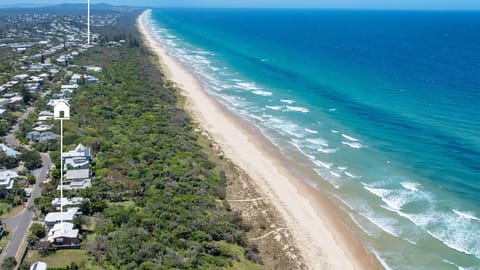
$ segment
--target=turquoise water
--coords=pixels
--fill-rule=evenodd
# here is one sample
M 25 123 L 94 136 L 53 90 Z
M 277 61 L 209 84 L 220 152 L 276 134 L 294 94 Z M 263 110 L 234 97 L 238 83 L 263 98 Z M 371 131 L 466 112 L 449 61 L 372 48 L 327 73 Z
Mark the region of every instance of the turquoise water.
M 361 230 L 359 237 L 377 256 L 386 267 L 394 269 L 480 269 L 480 131 L 478 127 L 480 98 L 480 12 L 277 10 L 170 9 L 153 11 L 148 18 L 151 29 L 170 53 L 192 70 L 206 90 L 234 112 L 252 122 L 288 157 L 300 166 L 317 173 L 319 188 L 325 187 L 324 179 L 332 185 L 331 193 L 346 205 L 348 213 Z

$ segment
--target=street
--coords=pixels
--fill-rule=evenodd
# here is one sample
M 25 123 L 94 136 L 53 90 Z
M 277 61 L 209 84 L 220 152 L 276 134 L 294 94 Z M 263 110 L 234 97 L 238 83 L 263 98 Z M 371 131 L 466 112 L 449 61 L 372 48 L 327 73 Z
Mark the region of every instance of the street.
M 2 253 L 0 257 L 0 265 L 6 257 L 16 256 L 25 238 L 28 233 L 28 229 L 31 223 L 34 213 L 32 210 L 34 205 L 34 199 L 41 196 L 41 192 L 40 183 L 46 179 L 48 169 L 53 165 L 48 154 L 49 153 L 41 153 L 42 167 L 31 172 L 36 178 L 36 183 L 29 199 L 23 211 L 19 215 L 3 220 L 5 226 L 11 236 L 11 239 Z M 14 134 L 17 129 L 18 131 L 18 124 L 13 127 L 11 132 L 4 137 L 7 144 L 17 148 L 22 146 L 28 148 L 30 147 L 23 145 L 16 139 Z M 27 110 L 19 120 L 20 122 L 27 118 L 30 113 L 36 108 L 30 107 Z
M 35 213 L 32 211 L 34 203 L 34 199 L 41 196 L 41 189 L 39 184 L 45 180 L 47 173 L 48 168 L 52 167 L 52 163 L 48 154 L 41 153 L 42 163 L 43 167 L 32 172 L 37 180 L 33 190 L 31 196 L 28 201 L 26 206 L 21 214 L 11 218 L 3 220 L 4 223 L 8 229 L 12 237 L 6 248 L 2 254 L 0 258 L 0 265 L 6 257 L 12 256 L 16 256 L 20 247 L 26 236 L 33 217 Z

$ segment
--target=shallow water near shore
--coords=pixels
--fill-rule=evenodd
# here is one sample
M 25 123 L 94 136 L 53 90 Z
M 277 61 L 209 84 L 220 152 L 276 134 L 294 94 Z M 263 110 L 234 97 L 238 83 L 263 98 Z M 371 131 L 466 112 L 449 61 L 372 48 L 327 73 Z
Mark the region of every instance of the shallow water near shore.
M 148 17 L 150 29 L 170 53 L 194 73 L 207 91 L 235 113 L 250 121 L 288 158 L 299 165 L 318 174 L 318 187 L 326 186 L 324 179 L 333 186 L 328 190 L 348 207 L 347 212 L 361 230 L 361 239 L 387 267 L 394 269 L 480 269 L 480 163 L 480 139 L 478 126 L 480 97 L 480 53 L 475 46 L 480 42 L 480 12 L 419 12 L 296 10 L 154 10 Z

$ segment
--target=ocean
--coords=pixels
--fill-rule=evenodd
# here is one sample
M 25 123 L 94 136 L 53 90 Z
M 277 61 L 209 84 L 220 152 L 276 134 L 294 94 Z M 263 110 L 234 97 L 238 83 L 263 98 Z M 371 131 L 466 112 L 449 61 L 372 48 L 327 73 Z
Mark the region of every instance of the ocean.
M 170 54 L 190 69 L 209 93 L 233 112 L 253 124 L 292 162 L 306 171 L 313 171 L 317 177 L 306 179 L 342 202 L 344 209 L 358 227 L 357 236 L 378 258 L 387 269 L 480 269 L 480 12 L 466 11 L 393 11 L 253 9 L 155 9 L 148 16 L 149 26 Z

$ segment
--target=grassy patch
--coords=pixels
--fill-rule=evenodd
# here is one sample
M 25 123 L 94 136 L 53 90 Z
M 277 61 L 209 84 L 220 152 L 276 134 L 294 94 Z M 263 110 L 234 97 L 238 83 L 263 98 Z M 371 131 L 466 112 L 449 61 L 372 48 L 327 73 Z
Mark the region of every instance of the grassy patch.
M 53 268 L 57 267 L 58 268 L 65 267 L 69 265 L 74 262 L 78 265 L 91 265 L 91 262 L 89 262 L 87 251 L 78 249 L 79 250 L 59 250 L 54 253 L 47 256 L 41 256 L 38 251 L 30 250 L 27 255 L 25 259 L 25 264 L 30 265 L 37 261 L 41 261 L 47 263 L 49 268 Z M 91 267 L 87 269 L 92 269 Z
M 3 203 L 2 202 L 2 206 L 0 206 L 3 212 L 3 213 L 0 217 L 2 219 L 7 219 L 16 216 L 22 212 L 24 208 L 23 205 L 20 205 L 16 207 L 12 208 L 11 206 L 7 205 L 7 207 L 3 208 L 5 204 Z
M 1 240 L 0 241 L 0 248 L 1 246 L 4 251 L 6 247 L 11 238 L 11 234 L 9 233 L 6 235 L 2 236 Z
M 132 206 L 136 203 L 133 201 L 124 201 L 122 202 L 110 202 L 107 204 L 112 205 L 123 206 L 125 207 Z

